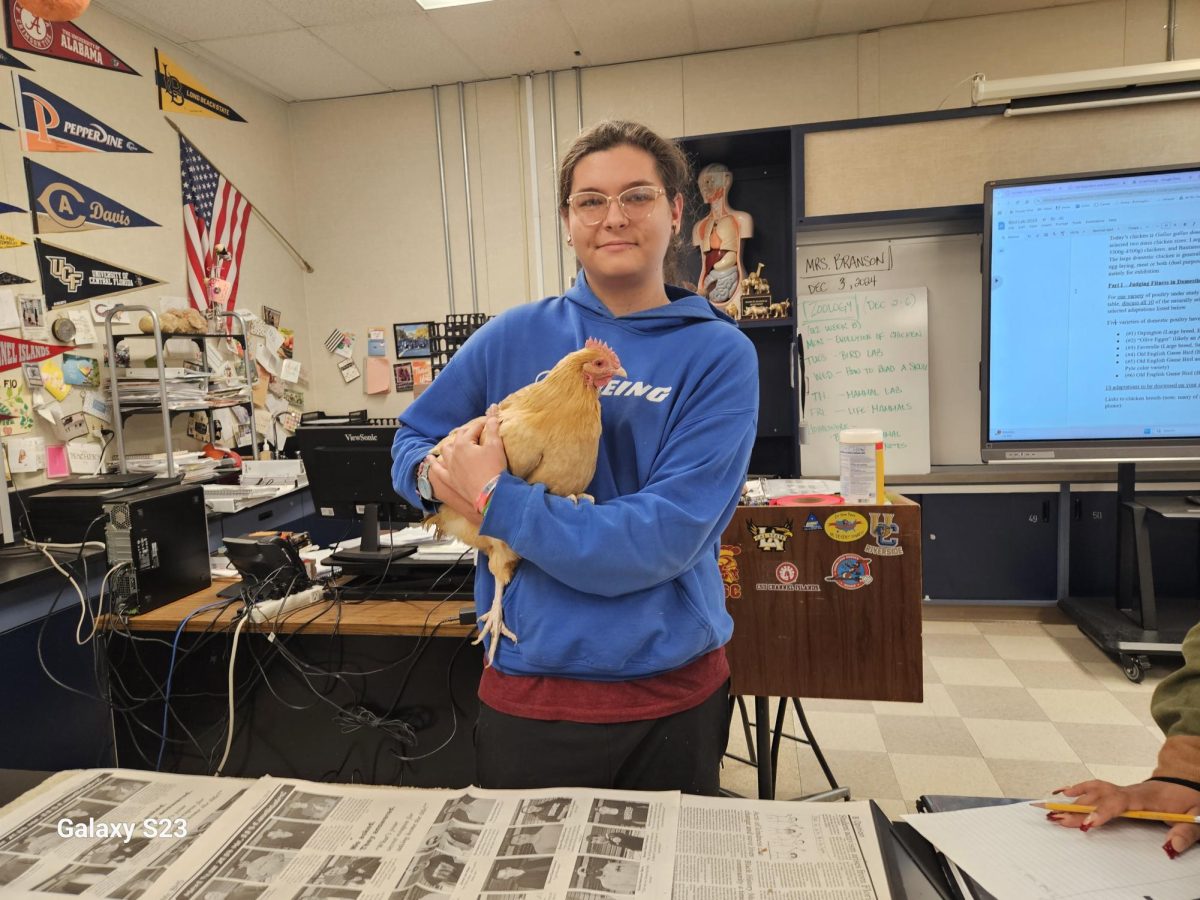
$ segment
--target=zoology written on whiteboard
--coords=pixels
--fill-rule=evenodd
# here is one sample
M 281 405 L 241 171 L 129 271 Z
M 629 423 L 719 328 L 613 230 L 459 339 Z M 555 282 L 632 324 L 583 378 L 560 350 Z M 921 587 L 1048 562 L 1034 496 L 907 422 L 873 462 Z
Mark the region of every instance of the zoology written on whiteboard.
M 801 299 L 798 311 L 798 330 L 804 353 L 805 392 L 801 414 L 806 424 L 806 439 L 801 448 L 801 473 L 804 477 L 835 474 L 838 470 L 837 433 L 848 428 L 878 428 L 884 432 L 886 474 L 927 474 L 930 470 L 927 290 L 923 287 L 908 288 L 849 292 Z

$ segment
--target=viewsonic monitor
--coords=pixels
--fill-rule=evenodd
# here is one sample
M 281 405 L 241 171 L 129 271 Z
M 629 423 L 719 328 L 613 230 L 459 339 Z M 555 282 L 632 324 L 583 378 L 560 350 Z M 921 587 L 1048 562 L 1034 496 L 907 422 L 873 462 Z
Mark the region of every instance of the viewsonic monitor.
M 358 566 L 386 565 L 412 553 L 414 547 L 379 548 L 379 524 L 381 520 L 395 527 L 422 520 L 423 513 L 407 503 L 394 491 L 391 481 L 391 447 L 397 424 L 378 420 L 355 423 L 341 419 L 335 423 L 315 422 L 302 424 L 295 433 L 316 511 L 323 516 L 341 518 L 363 518 L 362 542 L 359 550 L 342 550 L 330 562 L 341 565 Z
M 982 456 L 985 461 L 1038 462 L 1065 460 L 1135 462 L 1139 460 L 1200 459 L 1200 167 L 1199 163 L 1168 167 L 995 181 L 985 185 L 984 288 L 982 367 Z

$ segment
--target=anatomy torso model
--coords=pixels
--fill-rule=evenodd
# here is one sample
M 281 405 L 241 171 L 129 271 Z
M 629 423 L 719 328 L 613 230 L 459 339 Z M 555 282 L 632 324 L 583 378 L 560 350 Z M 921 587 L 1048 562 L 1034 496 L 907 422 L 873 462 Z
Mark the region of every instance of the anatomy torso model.
M 750 214 L 730 208 L 728 201 L 729 188 L 732 182 L 732 172 L 722 164 L 714 163 L 703 168 L 697 178 L 702 197 L 710 206 L 709 213 L 693 227 L 692 244 L 700 248 L 701 268 L 697 292 L 716 305 L 724 306 L 739 299 L 741 281 L 745 274 L 742 258 L 742 241 L 753 236 L 753 221 Z

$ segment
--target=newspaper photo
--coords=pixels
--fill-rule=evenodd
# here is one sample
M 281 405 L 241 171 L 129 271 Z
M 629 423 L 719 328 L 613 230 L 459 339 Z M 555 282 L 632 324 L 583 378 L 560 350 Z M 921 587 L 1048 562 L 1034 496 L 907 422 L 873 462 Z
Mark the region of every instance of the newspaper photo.
M 163 889 L 162 875 L 253 781 L 166 774 L 137 770 L 87 770 L 69 776 L 28 801 L 7 809 L 0 819 L 0 895 L 6 898 L 62 896 L 109 897 L 121 900 L 139 900 L 150 888 Z
M 674 900 L 749 900 L 761 897 L 813 900 L 882 900 L 891 897 L 881 849 L 869 802 L 786 802 L 683 796 L 680 816 L 673 893 Z
M 605 897 L 670 897 L 679 807 L 679 794 L 561 789 L 531 791 L 425 790 L 324 784 L 264 777 L 251 787 L 226 811 L 220 827 L 203 836 L 167 871 L 162 890 L 145 896 L 191 900 L 413 900 L 420 898 L 475 898 L 600 900 Z

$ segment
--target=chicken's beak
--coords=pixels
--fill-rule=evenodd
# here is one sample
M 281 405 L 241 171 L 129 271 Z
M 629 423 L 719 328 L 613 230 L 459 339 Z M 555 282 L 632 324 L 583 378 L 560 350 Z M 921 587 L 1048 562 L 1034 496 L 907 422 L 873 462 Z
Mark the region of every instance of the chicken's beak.
M 618 375 L 624 377 L 628 377 L 627 373 L 623 367 L 618 367 L 613 373 L 614 376 Z

